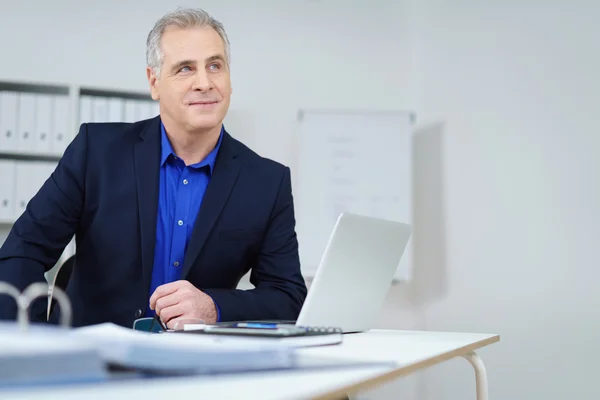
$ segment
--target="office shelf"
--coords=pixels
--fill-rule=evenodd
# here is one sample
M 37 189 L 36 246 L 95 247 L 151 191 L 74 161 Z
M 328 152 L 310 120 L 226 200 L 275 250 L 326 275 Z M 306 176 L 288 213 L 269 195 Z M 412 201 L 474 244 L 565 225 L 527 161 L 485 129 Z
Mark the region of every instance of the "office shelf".
M 11 218 L 6 216 L 20 215 L 28 202 L 50 175 L 83 122 L 132 122 L 153 117 L 159 114 L 158 102 L 154 101 L 148 93 L 73 84 L 55 84 L 44 82 L 24 82 L 0 81 L 0 225 L 4 226 L 13 224 L 17 217 Z

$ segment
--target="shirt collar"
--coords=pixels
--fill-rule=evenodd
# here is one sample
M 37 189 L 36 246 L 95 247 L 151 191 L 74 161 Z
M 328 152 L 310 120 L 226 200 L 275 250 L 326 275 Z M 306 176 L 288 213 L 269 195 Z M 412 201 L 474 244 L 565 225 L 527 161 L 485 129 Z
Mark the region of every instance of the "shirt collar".
M 176 155 L 169 140 L 163 123 L 161 121 L 161 167 L 165 164 L 170 156 L 176 157 Z M 205 159 L 195 164 L 189 166 L 195 168 L 199 168 L 208 165 L 211 172 L 213 171 L 219 149 L 222 141 L 224 128 L 222 126 L 218 142 L 214 149 L 205 157 Z

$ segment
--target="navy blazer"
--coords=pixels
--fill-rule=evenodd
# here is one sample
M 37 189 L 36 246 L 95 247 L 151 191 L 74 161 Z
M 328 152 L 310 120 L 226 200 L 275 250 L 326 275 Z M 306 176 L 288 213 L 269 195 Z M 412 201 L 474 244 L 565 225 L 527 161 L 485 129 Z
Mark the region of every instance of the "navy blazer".
M 0 251 L 0 280 L 14 284 L 21 290 L 33 282 L 44 281 L 44 272 L 53 267 L 74 234 L 76 241 L 75 265 L 67 290 L 73 308 L 73 327 L 109 322 L 132 328 L 133 321 L 143 315 L 149 302 L 155 240 L 159 186 L 160 140 L 160 117 L 134 123 L 90 123 L 82 125 L 78 134 L 65 152 L 54 172 L 29 203 L 23 215 L 16 221 Z M 256 154 L 225 131 L 212 175 L 185 256 L 182 277 L 211 296 L 220 308 L 221 321 L 268 319 L 296 320 L 308 291 L 300 270 L 290 172 L 289 168 Z M 0 319 L 14 319 L 16 315 L 14 300 L 0 294 Z M 34 303 L 30 314 L 33 320 L 45 322 L 47 302 Z M 252 290 L 236 290 L 239 280 L 251 269 Z M 50 320 L 57 323 L 60 310 L 57 305 Z

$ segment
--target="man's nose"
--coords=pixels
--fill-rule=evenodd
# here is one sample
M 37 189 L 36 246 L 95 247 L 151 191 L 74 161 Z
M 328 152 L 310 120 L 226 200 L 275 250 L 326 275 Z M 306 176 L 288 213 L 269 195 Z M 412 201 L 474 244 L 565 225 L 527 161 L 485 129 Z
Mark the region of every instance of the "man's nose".
M 207 91 L 211 89 L 212 87 L 212 82 L 206 71 L 202 70 L 200 70 L 196 73 L 195 77 L 193 89 L 196 90 L 203 91 Z

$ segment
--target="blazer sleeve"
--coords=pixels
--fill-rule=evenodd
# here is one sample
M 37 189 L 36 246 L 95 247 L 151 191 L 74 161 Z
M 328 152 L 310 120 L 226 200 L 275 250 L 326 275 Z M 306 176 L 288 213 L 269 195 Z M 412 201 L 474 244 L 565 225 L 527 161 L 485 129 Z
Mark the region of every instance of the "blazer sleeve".
M 295 218 L 290 173 L 290 169 L 286 166 L 281 180 L 277 199 L 275 203 L 257 262 L 251 270 L 250 281 L 256 288 L 249 290 L 203 289 L 214 301 L 218 306 L 220 314 L 220 321 L 253 320 L 296 320 L 307 294 L 307 289 L 300 268 L 297 236 L 295 230 Z
M 10 232 L 0 250 L 0 280 L 13 285 L 21 291 L 33 282 L 45 282 L 44 273 L 53 267 L 76 232 L 83 206 L 87 140 L 86 124 L 82 124 L 78 134 L 65 151 L 55 170 L 29 202 L 24 212 L 13 225 Z M 17 308 L 13 298 L 0 294 L 0 319 L 15 320 Z M 29 318 L 33 321 L 46 321 L 46 302 L 39 300 L 32 303 Z

